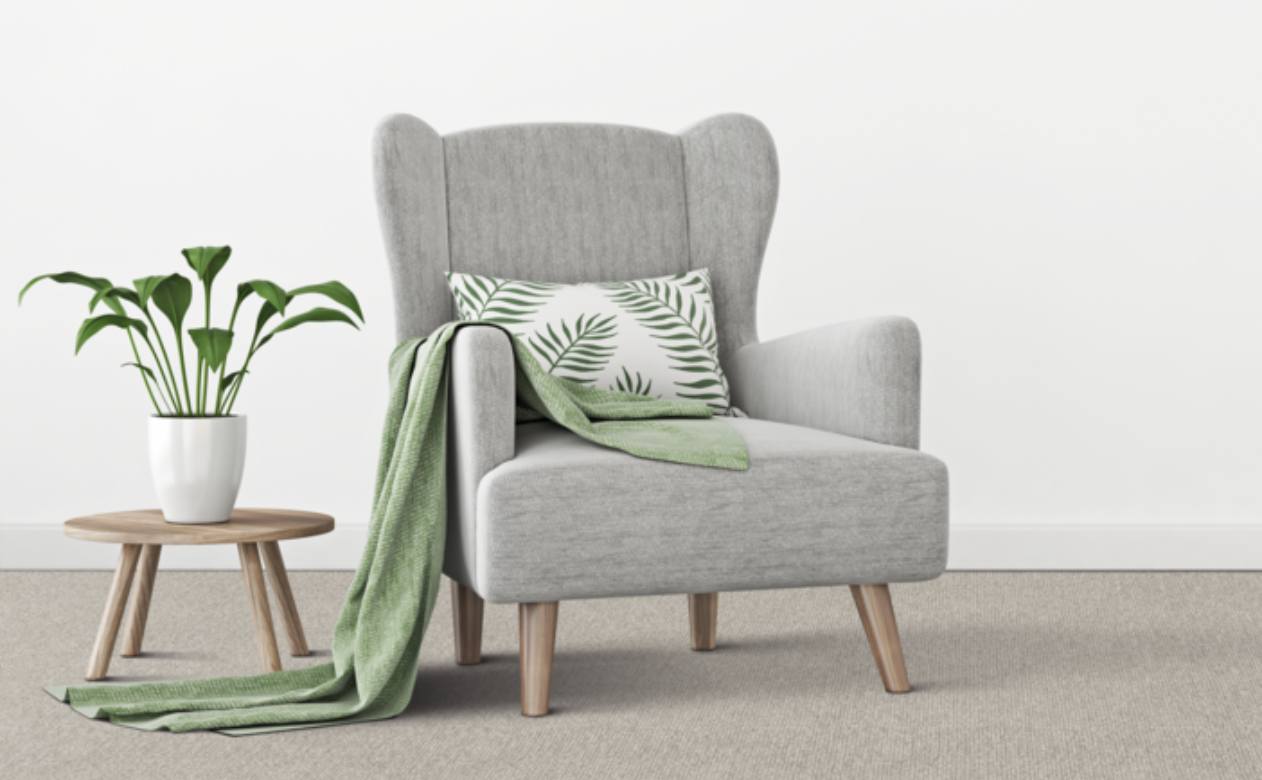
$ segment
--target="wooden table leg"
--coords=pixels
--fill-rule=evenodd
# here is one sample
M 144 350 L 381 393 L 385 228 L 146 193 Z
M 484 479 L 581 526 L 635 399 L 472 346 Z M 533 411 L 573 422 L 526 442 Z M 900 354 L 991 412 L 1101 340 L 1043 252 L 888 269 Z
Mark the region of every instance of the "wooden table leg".
M 142 645 L 153 588 L 161 552 L 161 545 L 153 544 L 144 544 L 140 554 L 138 574 L 132 593 L 129 611 L 130 616 L 121 655 L 125 657 L 139 656 L 142 651 Z
M 85 677 L 89 681 L 100 680 L 106 677 L 116 637 L 122 621 L 128 594 L 141 550 L 141 544 L 123 544 L 118 565 L 115 571 Z
M 287 632 L 292 656 L 305 656 L 310 654 L 288 577 L 286 568 L 277 541 L 259 543 L 273 591 L 276 596 Z
M 257 543 L 242 543 L 238 545 L 243 572 L 250 595 L 257 640 L 264 665 L 268 671 L 280 671 L 282 668 L 273 627 L 259 551 Z

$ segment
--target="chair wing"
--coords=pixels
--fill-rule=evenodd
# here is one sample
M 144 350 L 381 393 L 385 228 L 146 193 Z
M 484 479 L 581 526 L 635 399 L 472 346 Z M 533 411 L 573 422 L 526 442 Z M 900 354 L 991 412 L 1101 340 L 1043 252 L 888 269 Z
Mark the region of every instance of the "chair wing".
M 544 281 L 609 281 L 669 274 L 703 267 L 711 269 L 722 360 L 756 338 L 755 311 L 758 275 L 776 205 L 778 173 L 774 144 L 764 125 L 749 116 L 730 114 L 710 118 L 678 135 L 619 125 L 567 124 L 513 125 L 478 129 L 442 136 L 415 116 L 397 115 L 387 118 L 378 129 L 374 146 L 377 198 L 394 285 L 398 336 L 424 335 L 454 315 L 443 276 L 449 269 Z

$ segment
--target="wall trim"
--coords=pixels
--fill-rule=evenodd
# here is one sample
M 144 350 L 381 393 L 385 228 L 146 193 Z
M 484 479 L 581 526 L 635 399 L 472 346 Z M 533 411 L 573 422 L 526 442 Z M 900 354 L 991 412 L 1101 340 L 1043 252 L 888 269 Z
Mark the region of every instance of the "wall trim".
M 956 525 L 951 528 L 949 569 L 958 570 L 1262 570 L 1262 524 L 1246 524 L 1008 525 Z M 65 538 L 58 524 L 0 524 L 0 570 L 31 569 L 69 570 L 113 568 L 118 555 L 118 546 Z M 289 568 L 347 570 L 356 568 L 368 533 L 366 524 L 343 525 L 325 536 L 287 541 L 283 547 Z M 238 569 L 238 559 L 231 546 L 170 547 L 163 551 L 162 567 L 174 569 Z
M 951 530 L 948 568 L 954 570 L 1215 570 L 1236 571 L 1262 570 L 1262 524 L 1057 524 L 985 525 L 954 525 Z

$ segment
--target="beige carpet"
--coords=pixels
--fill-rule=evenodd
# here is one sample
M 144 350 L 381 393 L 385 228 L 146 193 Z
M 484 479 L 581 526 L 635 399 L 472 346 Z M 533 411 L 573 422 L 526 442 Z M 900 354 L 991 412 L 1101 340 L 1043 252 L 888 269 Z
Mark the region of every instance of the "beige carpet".
M 1262 574 L 952 574 L 932 583 L 893 588 L 915 692 L 898 698 L 883 693 L 846 588 L 723 594 L 720 605 L 720 649 L 710 654 L 689 652 L 684 597 L 572 602 L 561 606 L 551 717 L 530 721 L 517 715 L 516 614 L 512 606 L 487 606 L 484 664 L 457 668 L 452 662 L 449 603 L 442 598 L 424 647 L 416 696 L 408 713 L 393 721 L 244 738 L 141 733 L 84 719 L 40 692 L 42 684 L 74 682 L 83 671 L 108 581 L 107 573 L 0 572 L 0 775 L 7 777 L 645 777 L 718 776 L 981 777 L 1257 777 L 1262 775 Z M 144 658 L 114 659 L 111 671 L 120 680 L 255 673 L 258 663 L 243 586 L 237 573 L 170 572 L 159 574 Z M 327 659 L 327 639 L 350 574 L 297 572 L 293 582 L 312 644 Z

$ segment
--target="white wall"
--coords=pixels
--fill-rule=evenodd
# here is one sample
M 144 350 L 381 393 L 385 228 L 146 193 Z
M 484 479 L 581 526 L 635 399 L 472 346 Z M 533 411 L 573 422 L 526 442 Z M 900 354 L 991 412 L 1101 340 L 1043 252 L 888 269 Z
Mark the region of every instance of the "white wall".
M 537 120 L 612 121 L 676 130 L 712 113 L 737 109 L 762 117 L 778 140 L 782 170 L 781 202 L 763 279 L 760 322 L 763 337 L 872 313 L 905 313 L 920 322 L 925 346 L 924 447 L 950 463 L 956 526 L 1096 524 L 1262 524 L 1259 309 L 1262 196 L 1262 8 L 1248 2 L 901 2 L 737 5 L 731 2 L 355 3 L 336 11 L 305 2 L 10 3 L 0 24 L 0 236 L 3 240 L 0 381 L 0 525 L 50 526 L 75 513 L 153 504 L 145 462 L 144 401 L 120 340 L 102 338 L 74 359 L 72 343 L 85 295 L 69 288 L 38 288 L 19 311 L 12 298 L 30 275 L 67 268 L 121 278 L 178 269 L 180 246 L 229 241 L 237 250 L 224 278 L 270 277 L 288 285 L 339 277 L 360 293 L 369 320 L 363 334 L 332 326 L 296 332 L 262 356 L 241 398 L 253 426 L 243 502 L 323 508 L 349 524 L 366 522 L 392 327 L 387 276 L 371 197 L 369 138 L 376 120 L 392 111 L 414 112 L 443 131 L 494 123 Z

